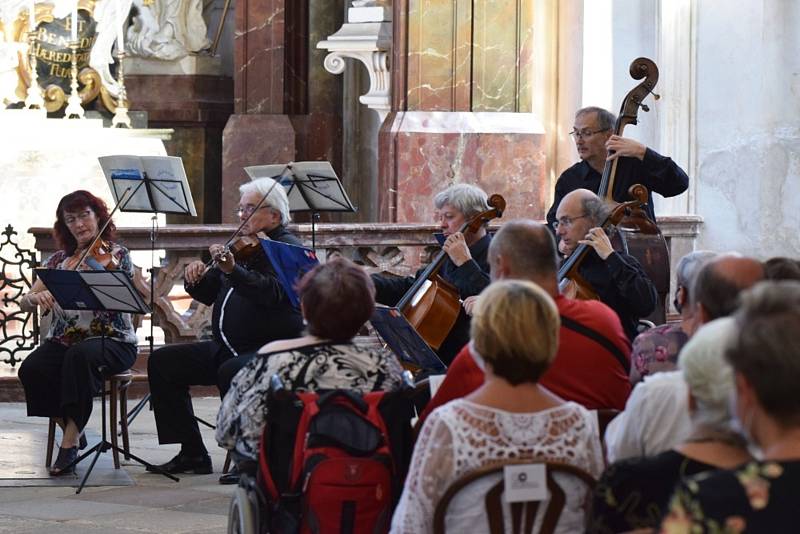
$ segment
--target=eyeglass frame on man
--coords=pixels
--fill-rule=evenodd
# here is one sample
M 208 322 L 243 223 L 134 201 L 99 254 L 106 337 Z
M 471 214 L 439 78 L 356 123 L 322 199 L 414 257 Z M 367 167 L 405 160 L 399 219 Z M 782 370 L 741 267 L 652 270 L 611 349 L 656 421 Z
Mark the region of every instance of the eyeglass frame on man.
M 574 129 L 568 134 L 574 137 L 572 138 L 579 139 L 587 139 L 595 135 L 595 134 L 610 130 L 610 128 L 604 128 L 599 130 L 591 131 L 587 130 L 579 131 Z
M 589 214 L 585 214 L 578 216 L 574 217 L 564 216 L 557 220 L 553 222 L 553 229 L 557 231 L 560 226 L 562 226 L 565 228 L 569 228 L 573 225 L 576 220 L 583 218 L 589 217 Z
M 244 207 L 239 206 L 235 212 L 237 216 L 241 217 L 242 215 L 246 216 L 250 216 L 252 214 L 256 211 L 262 209 L 273 209 L 271 206 L 267 205 L 258 206 L 258 207 L 252 205 L 248 205 Z

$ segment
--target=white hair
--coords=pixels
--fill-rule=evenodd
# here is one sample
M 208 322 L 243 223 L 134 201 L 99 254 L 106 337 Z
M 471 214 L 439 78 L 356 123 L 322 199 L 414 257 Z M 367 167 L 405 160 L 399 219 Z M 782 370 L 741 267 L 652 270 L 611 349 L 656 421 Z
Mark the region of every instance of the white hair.
M 733 317 L 723 317 L 703 325 L 692 337 L 683 348 L 678 357 L 678 366 L 681 370 L 685 381 L 696 404 L 696 410 L 691 414 L 694 431 L 700 428 L 730 434 L 732 417 L 730 400 L 734 391 L 734 370 L 725 358 L 725 353 L 737 330 Z
M 476 186 L 468 184 L 455 184 L 436 194 L 434 198 L 434 205 L 436 209 L 440 209 L 445 205 L 451 206 L 460 212 L 466 219 L 470 219 L 476 215 L 485 211 L 489 210 L 487 195 L 483 190 Z
M 281 224 L 286 226 L 291 220 L 288 198 L 284 187 L 278 184 L 273 187 L 276 181 L 271 178 L 263 177 L 243 184 L 238 188 L 242 195 L 250 193 L 257 193 L 261 196 L 265 195 L 269 190 L 269 194 L 262 205 L 267 206 L 281 214 Z

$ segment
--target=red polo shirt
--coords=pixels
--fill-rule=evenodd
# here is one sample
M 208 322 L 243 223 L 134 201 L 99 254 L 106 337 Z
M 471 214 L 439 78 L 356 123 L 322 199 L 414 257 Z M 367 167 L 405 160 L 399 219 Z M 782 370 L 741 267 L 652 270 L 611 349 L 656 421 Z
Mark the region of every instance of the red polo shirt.
M 559 344 L 556 356 L 539 383 L 563 399 L 574 401 L 589 409 L 609 408 L 623 410 L 631 389 L 627 372 L 613 354 L 601 344 L 583 334 L 562 325 L 559 331 Z M 560 295 L 554 299 L 560 314 L 603 335 L 623 353 L 630 363 L 631 345 L 615 312 L 600 301 L 588 301 L 568 299 Z M 475 362 L 466 345 L 450 365 L 445 378 L 436 394 L 427 405 L 420 419 L 424 419 L 434 409 L 454 399 L 466 396 L 483 384 L 484 374 Z

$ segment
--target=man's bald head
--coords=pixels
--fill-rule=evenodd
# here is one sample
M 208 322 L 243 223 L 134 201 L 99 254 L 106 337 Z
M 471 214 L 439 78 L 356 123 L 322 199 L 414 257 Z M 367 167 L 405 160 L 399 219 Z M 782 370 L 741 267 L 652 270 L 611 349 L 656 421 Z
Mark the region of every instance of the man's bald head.
M 751 287 L 764 278 L 764 269 L 762 263 L 752 258 L 745 257 L 735 254 L 725 254 L 713 259 L 704 265 L 698 273 L 691 294 L 694 301 L 699 307 L 702 320 L 704 323 L 720 317 L 731 315 L 738 306 L 738 297 L 743 290 Z
M 608 214 L 608 208 L 601 198 L 593 192 L 587 189 L 576 189 L 565 195 L 561 201 L 557 210 L 557 219 L 564 215 L 572 215 L 579 212 L 587 215 L 590 221 L 592 226 L 597 226 L 603 223 Z
M 557 259 L 555 242 L 551 233 L 546 226 L 531 220 L 520 219 L 505 223 L 495 235 L 490 244 L 488 255 L 493 279 L 508 278 L 524 279 L 537 281 L 542 278 L 550 278 L 554 280 L 557 269 Z

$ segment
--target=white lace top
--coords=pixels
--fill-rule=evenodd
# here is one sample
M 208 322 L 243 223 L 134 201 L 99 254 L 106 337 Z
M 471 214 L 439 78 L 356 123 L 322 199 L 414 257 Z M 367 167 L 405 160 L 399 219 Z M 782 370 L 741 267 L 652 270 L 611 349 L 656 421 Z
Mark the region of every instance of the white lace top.
M 391 532 L 420 534 L 432 531 L 434 511 L 437 503 L 450 484 L 466 473 L 500 458 L 531 458 L 568 463 L 583 469 L 598 478 L 604 467 L 596 415 L 574 402 L 569 402 L 554 408 L 533 413 L 512 413 L 473 403 L 465 399 L 457 399 L 435 410 L 425 422 L 416 444 L 404 490 L 393 518 Z M 489 532 L 483 503 L 486 490 L 500 478 L 472 484 L 463 489 L 449 506 L 446 521 L 448 532 Z M 589 497 L 588 486 L 571 476 L 555 473 L 555 480 L 566 492 L 567 502 L 559 520 L 557 532 L 578 532 L 584 529 L 585 507 Z M 537 518 L 536 530 L 542 515 L 541 510 Z M 506 516 L 506 526 L 511 524 Z

